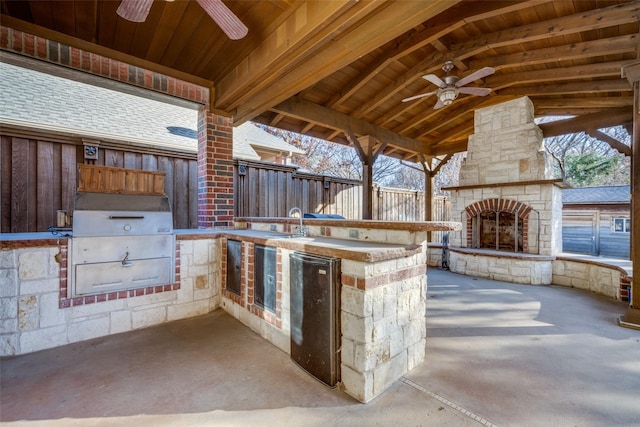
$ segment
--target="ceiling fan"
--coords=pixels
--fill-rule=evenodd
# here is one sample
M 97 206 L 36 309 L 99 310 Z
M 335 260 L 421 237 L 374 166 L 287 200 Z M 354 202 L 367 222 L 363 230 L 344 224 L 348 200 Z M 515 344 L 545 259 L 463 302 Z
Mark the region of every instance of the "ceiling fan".
M 248 29 L 232 11 L 220 0 L 197 0 L 198 3 L 206 12 L 218 25 L 230 39 L 235 40 L 241 39 L 247 35 Z M 144 22 L 148 16 L 153 0 L 122 0 L 116 12 L 120 16 L 125 19 L 134 22 Z
M 438 109 L 449 105 L 457 98 L 460 93 L 481 96 L 486 96 L 493 90 L 489 88 L 469 87 L 462 87 L 466 84 L 485 77 L 494 73 L 494 69 L 490 67 L 485 67 L 461 79 L 456 76 L 448 74 L 455 67 L 452 61 L 446 61 L 442 68 L 446 74 L 444 80 L 434 74 L 423 75 L 424 79 L 438 86 L 437 90 L 430 92 L 417 95 L 403 99 L 402 102 L 406 102 L 421 98 L 437 94 L 438 100 L 433 109 Z

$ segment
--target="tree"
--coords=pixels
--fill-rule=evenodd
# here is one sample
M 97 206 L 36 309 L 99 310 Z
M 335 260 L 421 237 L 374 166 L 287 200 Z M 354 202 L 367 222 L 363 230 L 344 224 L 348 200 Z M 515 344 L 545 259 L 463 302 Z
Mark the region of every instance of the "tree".
M 354 148 L 289 131 L 261 125 L 262 129 L 305 151 L 305 155 L 293 155 L 293 163 L 312 173 L 349 179 L 362 180 L 362 162 Z M 379 155 L 374 164 L 374 182 L 381 183 L 385 182 L 396 173 L 400 165 L 399 161 L 386 156 Z
M 591 137 L 582 132 L 544 139 L 545 149 L 555 159 L 555 176 L 564 178 L 571 185 L 577 187 L 599 185 L 621 185 L 630 183 L 630 159 L 612 148 L 606 143 Z M 630 136 L 623 126 L 609 128 L 601 131 L 630 146 Z

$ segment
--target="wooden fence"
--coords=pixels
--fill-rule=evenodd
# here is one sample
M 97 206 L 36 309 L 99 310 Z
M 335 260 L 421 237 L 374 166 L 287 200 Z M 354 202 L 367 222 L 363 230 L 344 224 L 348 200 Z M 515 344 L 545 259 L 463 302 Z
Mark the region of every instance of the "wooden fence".
M 98 145 L 95 141 L 89 142 L 69 136 L 53 135 L 3 127 L 0 148 L 0 232 L 7 233 L 46 231 L 49 226 L 56 225 L 57 211 L 61 209 L 72 215 L 75 195 L 78 183 L 78 163 L 88 162 L 103 166 L 157 171 L 166 173 L 165 190 L 171 202 L 175 229 L 197 229 L 197 156 L 195 152 L 177 152 L 114 142 L 100 141 L 97 160 L 85 160 L 84 143 Z M 258 162 L 235 161 L 235 215 L 239 217 L 284 217 L 294 205 L 304 212 L 337 214 L 349 219 L 361 219 L 362 186 L 360 181 L 343 179 L 300 172 L 297 167 Z M 424 194 L 420 192 L 387 188 L 376 188 L 374 196 L 374 219 L 389 221 L 424 221 Z M 433 220 L 447 220 L 447 201 L 436 199 L 433 206 Z
M 63 210 L 72 215 L 77 184 L 77 163 L 85 163 L 83 141 L 72 137 L 48 135 L 40 135 L 34 132 L 7 129 L 3 127 L 0 146 L 0 232 L 7 233 L 46 231 L 48 227 L 56 225 L 57 211 Z M 97 160 L 90 161 L 97 165 L 166 172 L 165 190 L 172 204 L 175 228 L 197 228 L 197 169 L 196 154 L 157 150 L 149 148 L 100 141 Z

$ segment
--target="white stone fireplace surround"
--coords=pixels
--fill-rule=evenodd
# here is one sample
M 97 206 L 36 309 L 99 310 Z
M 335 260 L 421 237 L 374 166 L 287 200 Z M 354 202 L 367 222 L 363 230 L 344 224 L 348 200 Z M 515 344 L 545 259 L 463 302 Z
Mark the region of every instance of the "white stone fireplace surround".
M 551 158 L 544 149 L 542 132 L 534 122 L 533 105 L 529 98 L 525 97 L 475 111 L 474 134 L 469 137 L 467 157 L 460 169 L 460 186 L 451 187 L 452 220 L 462 222 L 462 231 L 450 233 L 449 267 L 452 271 L 467 275 L 528 284 L 550 284 L 552 279 L 552 262 L 561 247 L 561 192 L 562 180 L 553 179 Z

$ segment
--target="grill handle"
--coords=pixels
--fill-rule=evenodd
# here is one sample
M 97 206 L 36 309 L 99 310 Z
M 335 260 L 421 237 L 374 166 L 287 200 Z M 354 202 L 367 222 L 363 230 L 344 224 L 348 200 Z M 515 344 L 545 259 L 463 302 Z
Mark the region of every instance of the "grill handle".
M 109 218 L 111 220 L 140 220 L 144 219 L 144 216 L 124 216 L 110 215 Z

